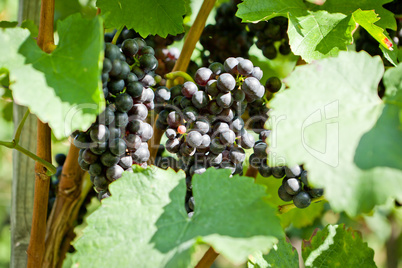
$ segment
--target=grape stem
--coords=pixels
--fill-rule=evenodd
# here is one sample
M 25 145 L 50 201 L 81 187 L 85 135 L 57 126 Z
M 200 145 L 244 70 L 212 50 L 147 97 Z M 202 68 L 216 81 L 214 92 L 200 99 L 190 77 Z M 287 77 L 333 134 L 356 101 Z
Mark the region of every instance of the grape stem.
M 56 173 L 56 167 L 52 165 L 52 164 L 36 155 L 28 150 L 19 145 L 19 141 L 22 130 L 26 120 L 30 114 L 28 109 L 19 124 L 13 139 L 13 141 L 9 142 L 4 141 L 0 141 L 0 145 L 4 146 L 11 149 L 15 149 L 20 152 L 26 155 L 35 161 L 40 163 L 47 168 L 47 175 L 50 176 Z
M 117 41 L 117 40 L 121 33 L 124 28 L 124 25 L 122 25 L 118 30 L 114 36 L 111 43 L 115 45 Z
M 278 205 L 279 214 L 283 214 L 297 207 L 293 204 L 295 203 L 290 203 L 292 204 L 287 204 L 279 206 Z M 312 199 L 312 203 L 315 203 L 325 200 L 324 196 L 319 197 L 314 199 Z
M 174 80 L 179 77 L 183 78 L 186 81 L 190 81 L 194 83 L 194 81 L 192 77 L 190 75 L 183 71 L 174 71 L 176 72 L 171 72 L 165 75 L 165 77 L 168 81 L 167 82 L 167 86 L 168 88 L 172 87 L 173 83 Z

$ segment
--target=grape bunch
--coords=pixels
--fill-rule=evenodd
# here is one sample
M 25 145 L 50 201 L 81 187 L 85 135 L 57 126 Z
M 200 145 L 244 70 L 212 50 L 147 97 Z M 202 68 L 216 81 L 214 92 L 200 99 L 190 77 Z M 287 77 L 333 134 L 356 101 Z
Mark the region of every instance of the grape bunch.
M 195 83 L 190 81 L 186 82 L 182 85 L 177 85 L 169 89 L 165 87 L 159 87 L 155 92 L 155 98 L 156 106 L 159 112 L 159 116 L 156 122 L 158 128 L 166 129 L 165 133 L 167 140 L 165 147 L 167 151 L 178 156 L 180 168 L 186 172 L 188 189 L 187 202 L 187 208 L 190 213 L 193 208 L 193 199 L 191 199 L 191 179 L 194 174 L 202 174 L 209 167 L 229 169 L 232 175 L 243 173 L 243 165 L 246 155 L 244 149 L 251 149 L 254 145 L 254 138 L 245 128 L 245 123 L 242 118 L 248 104 L 254 103 L 265 96 L 265 88 L 260 82 L 263 73 L 259 67 L 255 67 L 249 59 L 229 57 L 223 64 L 216 62 L 212 63 L 208 68 L 202 67 L 195 74 Z
M 153 136 L 153 127 L 146 122 L 148 111 L 154 109 L 154 90 L 150 87 L 155 84 L 153 71 L 157 68 L 158 62 L 154 55 L 154 49 L 146 44 L 142 38 L 125 39 L 120 48 L 114 44 L 106 43 L 102 75 L 103 89 L 107 104 L 106 108 L 97 118 L 96 122 L 85 132 L 78 133 L 74 140 L 74 145 L 80 149 L 78 161 L 82 169 L 88 172 L 100 199 L 109 196 L 108 187 L 109 183 L 121 177 L 123 171 L 130 171 L 132 164 L 146 165 L 150 155 L 147 142 Z
M 268 177 L 272 176 L 278 179 L 282 179 L 282 184 L 278 190 L 278 195 L 284 202 L 292 201 L 297 208 L 305 208 L 309 206 L 313 198 L 321 197 L 324 192 L 322 188 L 312 188 L 308 182 L 308 175 L 307 170 L 304 170 L 303 167 L 298 165 L 290 167 L 284 166 L 269 167 L 267 163 L 267 157 L 268 157 L 266 140 L 270 134 L 270 130 L 265 130 L 260 133 L 260 140 L 256 142 L 253 148 L 253 154 L 249 157 L 250 166 L 257 168 L 260 174 L 264 177 Z
M 287 18 L 283 17 L 276 17 L 266 22 L 265 21 L 254 24 L 250 24 L 249 27 L 250 31 L 255 34 L 257 38 L 256 45 L 262 52 L 265 57 L 272 60 L 276 58 L 279 50 L 279 53 L 283 55 L 288 55 L 291 51 L 288 38 L 287 31 L 288 23 Z M 280 41 L 279 49 L 276 48 L 275 43 Z
M 200 42 L 204 49 L 203 63 L 206 66 L 214 61 L 218 62 L 222 62 L 229 57 L 248 57 L 249 48 L 253 45 L 253 34 L 246 30 L 246 24 L 241 23 L 241 19 L 235 16 L 237 9 L 237 5 L 242 1 L 232 0 L 222 4 L 217 10 L 215 18 L 215 25 L 210 24 L 206 26 L 200 38 Z

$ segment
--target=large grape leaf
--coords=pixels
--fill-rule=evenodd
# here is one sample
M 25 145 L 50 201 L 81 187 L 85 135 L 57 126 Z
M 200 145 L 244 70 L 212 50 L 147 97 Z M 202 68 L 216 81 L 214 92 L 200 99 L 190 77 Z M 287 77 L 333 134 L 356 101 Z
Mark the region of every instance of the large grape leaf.
M 350 229 L 345 230 L 345 225 L 328 225 L 323 230 L 313 234 L 309 241 L 303 241 L 302 248 L 302 255 L 305 263 L 305 267 L 363 267 L 368 268 L 373 267 L 377 267 L 373 259 L 374 257 L 374 251 L 368 247 L 367 243 L 363 242 L 360 233 L 359 233 Z
M 388 197 L 402 197 L 402 164 L 400 152 L 402 145 L 402 133 L 399 125 L 398 110 L 400 102 L 385 97 L 382 101 L 377 94 L 377 87 L 383 73 L 384 68 L 379 57 L 372 58 L 366 52 L 341 52 L 337 58 L 324 59 L 305 66 L 298 67 L 286 80 L 288 89 L 276 94 L 270 104 L 272 109 L 267 126 L 273 129 L 269 142 L 272 159 L 283 159 L 290 165 L 303 164 L 309 172 L 309 180 L 314 185 L 325 188 L 325 195 L 334 210 L 347 212 L 350 216 L 369 211 L 375 205 L 384 203 Z M 400 92 L 402 86 L 398 85 L 394 92 Z
M 368 0 L 354 1 L 338 5 L 338 1 L 327 0 L 323 6 L 317 5 L 312 5 L 311 11 L 301 0 L 283 1 L 277 0 L 269 1 L 247 0 L 238 5 L 239 9 L 236 15 L 242 18 L 243 22 L 256 22 L 269 19 L 278 16 L 288 17 L 289 21 L 288 31 L 289 41 L 292 51 L 296 55 L 300 55 L 306 62 L 331 56 L 336 56 L 340 50 L 347 50 L 347 46 L 353 42 L 352 35 L 357 23 L 370 30 L 369 33 L 371 34 L 384 45 L 389 49 L 390 42 L 386 43 L 386 36 L 381 32 L 386 28 L 390 28 L 394 29 L 396 25 L 392 14 L 381 6 L 390 0 L 375 1 L 377 0 Z M 359 8 L 368 10 L 359 12 Z M 377 20 L 377 14 L 381 15 Z
M 102 21 L 98 17 L 91 20 L 84 19 L 78 14 L 70 17 L 63 21 L 59 22 L 58 29 L 60 40 L 58 46 L 51 54 L 47 54 L 40 50 L 28 30 L 19 28 L 9 29 L 0 29 L 0 68 L 8 69 L 10 80 L 10 88 L 13 92 L 13 96 L 16 103 L 29 107 L 31 112 L 35 114 L 44 122 L 48 123 L 57 138 L 61 138 L 67 136 L 76 129 L 84 130 L 89 127 L 104 106 L 104 99 L 99 80 L 103 55 Z
M 112 196 L 102 202 L 102 206 L 88 218 L 88 225 L 82 238 L 74 244 L 77 251 L 73 259 L 83 267 L 188 267 L 194 265 L 193 254 L 197 245 L 201 243 L 209 244 L 219 253 L 234 263 L 246 262 L 249 255 L 257 251 L 267 252 L 280 238 L 284 238 L 283 231 L 275 214 L 275 209 L 265 201 L 265 189 L 260 185 L 255 184 L 251 178 L 236 176 L 229 178 L 230 171 L 209 169 L 203 174 L 193 176 L 193 193 L 195 201 L 195 213 L 190 219 L 185 210 L 184 203 L 186 192 L 185 174 L 181 171 L 177 173 L 170 169 L 166 171 L 154 167 L 146 169 L 135 168 L 134 174 L 124 174 L 122 178 L 111 184 L 110 189 Z
M 299 268 L 299 257 L 297 252 L 295 248 L 288 242 L 284 239 L 281 239 L 278 244 L 274 245 L 274 247 L 270 250 L 268 254 L 264 254 L 264 255 L 260 252 L 253 254 L 248 263 L 248 268 L 266 268 L 271 267 L 276 268 L 280 268 L 284 267 L 289 268 Z
M 132 28 L 142 36 L 154 35 L 156 34 L 165 38 L 168 34 L 175 35 L 184 32 L 183 23 L 183 16 L 186 12 L 184 0 L 150 0 L 146 1 L 140 0 L 97 0 L 97 5 L 101 10 L 104 15 L 106 27 L 109 28 L 119 28 L 124 25 L 128 28 Z

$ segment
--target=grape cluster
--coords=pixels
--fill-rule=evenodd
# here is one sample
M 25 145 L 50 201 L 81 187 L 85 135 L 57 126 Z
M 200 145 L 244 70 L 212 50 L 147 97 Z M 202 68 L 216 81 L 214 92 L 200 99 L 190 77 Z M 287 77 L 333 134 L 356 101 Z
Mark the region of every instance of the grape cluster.
M 193 208 L 193 200 L 191 196 L 191 177 L 195 174 L 202 174 L 209 167 L 228 169 L 234 174 L 243 174 L 243 162 L 246 156 L 244 149 L 254 148 L 254 138 L 245 128 L 245 123 L 241 117 L 245 111 L 248 104 L 254 103 L 265 96 L 265 88 L 260 82 L 262 75 L 261 68 L 253 66 L 252 62 L 246 59 L 230 57 L 223 64 L 216 62 L 212 63 L 208 68 L 202 67 L 195 74 L 195 83 L 189 81 L 171 88 L 159 87 L 155 93 L 155 102 L 160 112 L 156 123 L 158 128 L 166 130 L 165 134 L 168 140 L 165 145 L 167 151 L 178 156 L 180 168 L 186 172 L 188 189 L 187 206 L 189 213 Z
M 246 24 L 241 23 L 241 19 L 235 16 L 237 9 L 237 5 L 242 1 L 236 0 L 232 0 L 222 4 L 217 10 L 215 18 L 215 25 L 210 24 L 206 26 L 200 38 L 200 42 L 204 49 L 204 53 L 203 62 L 205 66 L 214 61 L 222 62 L 227 58 L 232 56 L 237 57 L 248 57 L 248 52 L 253 43 L 253 34 L 246 30 Z
M 283 55 L 288 55 L 291 51 L 288 38 L 287 31 L 288 23 L 287 18 L 283 17 L 276 17 L 266 22 L 264 21 L 254 24 L 249 24 L 249 28 L 252 33 L 257 37 L 256 45 L 262 52 L 265 57 L 269 59 L 276 59 L 278 52 Z M 279 49 L 275 47 L 275 42 L 280 42 Z
M 132 170 L 132 164 L 146 165 L 150 155 L 147 142 L 153 136 L 153 127 L 146 122 L 148 111 L 154 109 L 154 92 L 151 86 L 155 85 L 153 70 L 157 69 L 158 62 L 154 55 L 154 49 L 147 45 L 143 39 L 139 38 L 125 40 L 121 45 L 121 49 L 114 44 L 106 43 L 102 75 L 103 89 L 107 104 L 106 108 L 98 117 L 95 123 L 85 132 L 78 133 L 74 140 L 74 145 L 81 149 L 78 160 L 82 169 L 89 172 L 96 190 L 101 198 L 109 196 L 107 184 L 121 177 L 123 171 Z
M 307 171 L 302 168 L 304 167 L 296 165 L 292 167 L 280 166 L 270 167 L 267 163 L 267 156 L 268 158 L 266 140 L 270 134 L 270 130 L 265 130 L 260 133 L 260 140 L 256 142 L 253 148 L 253 154 L 249 157 L 250 166 L 257 168 L 260 174 L 264 177 L 268 177 L 272 176 L 278 179 L 282 179 L 282 184 L 278 190 L 278 195 L 284 202 L 292 201 L 297 208 L 305 208 L 309 206 L 313 198 L 321 197 L 324 193 L 323 189 L 319 189 L 313 188 L 309 185 Z

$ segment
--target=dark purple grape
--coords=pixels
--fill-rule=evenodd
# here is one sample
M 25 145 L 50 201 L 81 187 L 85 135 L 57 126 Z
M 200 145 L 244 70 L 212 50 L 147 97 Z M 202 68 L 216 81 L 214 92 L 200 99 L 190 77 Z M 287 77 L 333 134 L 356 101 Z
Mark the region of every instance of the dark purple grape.
M 195 74 L 195 79 L 194 79 L 197 84 L 201 86 L 205 86 L 210 79 L 212 75 L 212 71 L 210 69 L 203 67 L 199 69 L 198 69 Z
M 198 90 L 198 88 L 196 84 L 192 82 L 188 81 L 189 82 L 185 82 L 182 87 L 182 91 L 181 89 L 183 95 L 188 98 L 192 98 L 192 97 Z
M 309 194 L 303 191 L 302 191 L 293 197 L 293 201 L 294 205 L 298 208 L 304 208 L 308 207 L 311 203 L 311 198 Z
M 227 92 L 231 91 L 235 88 L 236 84 L 236 81 L 232 75 L 227 73 L 223 73 L 225 74 L 220 75 L 217 81 L 217 85 L 218 89 L 222 92 Z

